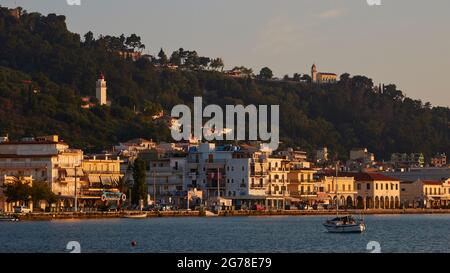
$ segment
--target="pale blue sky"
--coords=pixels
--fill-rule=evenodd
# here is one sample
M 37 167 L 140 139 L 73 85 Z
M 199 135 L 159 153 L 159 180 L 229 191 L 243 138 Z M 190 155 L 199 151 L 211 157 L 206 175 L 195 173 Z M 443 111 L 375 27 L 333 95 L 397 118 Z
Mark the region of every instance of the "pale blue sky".
M 410 97 L 430 102 L 434 105 L 450 106 L 450 29 L 450 0 L 382 0 L 382 6 L 369 6 L 365 0 L 134 0 L 81 0 L 81 6 L 68 6 L 65 0 L 0 0 L 0 5 L 12 7 L 19 4 L 29 11 L 36 11 L 46 14 L 51 12 L 66 15 L 69 30 L 83 34 L 92 29 L 95 35 L 106 34 L 136 33 L 142 37 L 149 53 L 154 54 L 162 47 L 170 54 L 172 50 L 180 47 L 197 50 L 201 55 L 223 58 L 227 69 L 239 64 L 250 67 L 257 71 L 264 66 L 271 67 L 276 76 L 308 72 L 312 63 L 316 62 L 319 71 L 341 73 L 347 72 L 353 75 L 362 74 L 372 78 L 375 83 L 394 83 Z

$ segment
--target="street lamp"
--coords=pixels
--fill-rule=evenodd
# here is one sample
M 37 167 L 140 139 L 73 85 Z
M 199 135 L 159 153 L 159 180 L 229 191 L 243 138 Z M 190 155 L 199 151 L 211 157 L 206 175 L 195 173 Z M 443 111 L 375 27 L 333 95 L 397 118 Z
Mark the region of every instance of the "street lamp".
M 75 176 L 75 191 L 74 196 L 75 194 L 74 199 L 74 212 L 77 212 L 78 210 L 78 196 L 77 187 L 78 189 L 77 184 L 77 168 L 81 166 L 79 165 L 75 165 L 74 168 L 75 174 L 74 172 Z

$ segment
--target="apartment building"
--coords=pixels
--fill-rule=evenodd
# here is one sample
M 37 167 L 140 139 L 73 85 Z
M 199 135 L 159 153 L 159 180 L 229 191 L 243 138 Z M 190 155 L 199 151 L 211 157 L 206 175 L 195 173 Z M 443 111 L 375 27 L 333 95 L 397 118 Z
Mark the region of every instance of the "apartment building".
M 423 180 L 419 179 L 415 181 L 401 181 L 401 201 L 403 206 L 407 208 L 445 208 L 450 206 L 450 179 L 444 180 Z
M 41 181 L 47 181 L 53 192 L 58 195 L 60 201 L 62 206 L 70 206 L 75 192 L 75 168 L 81 166 L 81 162 L 83 158 L 83 151 L 76 149 L 70 149 L 68 145 L 59 139 L 57 135 L 48 136 L 33 138 L 24 138 L 18 141 L 11 141 L 7 139 L 4 141 L 0 142 L 0 176 L 32 176 L 34 180 Z

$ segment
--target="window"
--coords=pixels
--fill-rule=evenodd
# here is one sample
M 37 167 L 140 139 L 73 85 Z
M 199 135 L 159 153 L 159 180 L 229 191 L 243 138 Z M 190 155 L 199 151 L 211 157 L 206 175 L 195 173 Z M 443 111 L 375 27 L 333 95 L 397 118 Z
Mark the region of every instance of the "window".
M 381 190 L 383 190 L 383 184 L 379 184 L 381 185 Z
M 245 171 L 245 167 L 243 165 L 242 167 L 242 171 Z
M 395 184 L 396 188 L 395 186 L 395 189 L 398 190 L 398 184 Z
M 370 184 L 371 183 L 367 183 L 367 185 L 366 189 L 369 190 L 371 189 Z M 376 185 L 377 185 L 377 184 L 376 183 Z
M 391 185 L 391 190 L 395 189 L 394 188 L 394 185 L 392 183 Z
M 361 190 L 361 184 L 359 182 L 357 185 L 357 190 Z
M 390 184 L 386 183 L 386 190 L 389 190 L 389 185 Z

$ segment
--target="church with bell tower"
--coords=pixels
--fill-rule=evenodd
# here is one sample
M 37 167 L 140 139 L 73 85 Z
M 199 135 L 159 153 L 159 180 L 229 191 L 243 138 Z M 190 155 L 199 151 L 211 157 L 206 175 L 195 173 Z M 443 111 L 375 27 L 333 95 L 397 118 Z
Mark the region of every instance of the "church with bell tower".
M 315 64 L 313 64 L 311 68 L 311 79 L 312 83 L 325 84 L 336 83 L 337 79 L 337 75 L 334 73 L 332 73 L 318 72 Z

